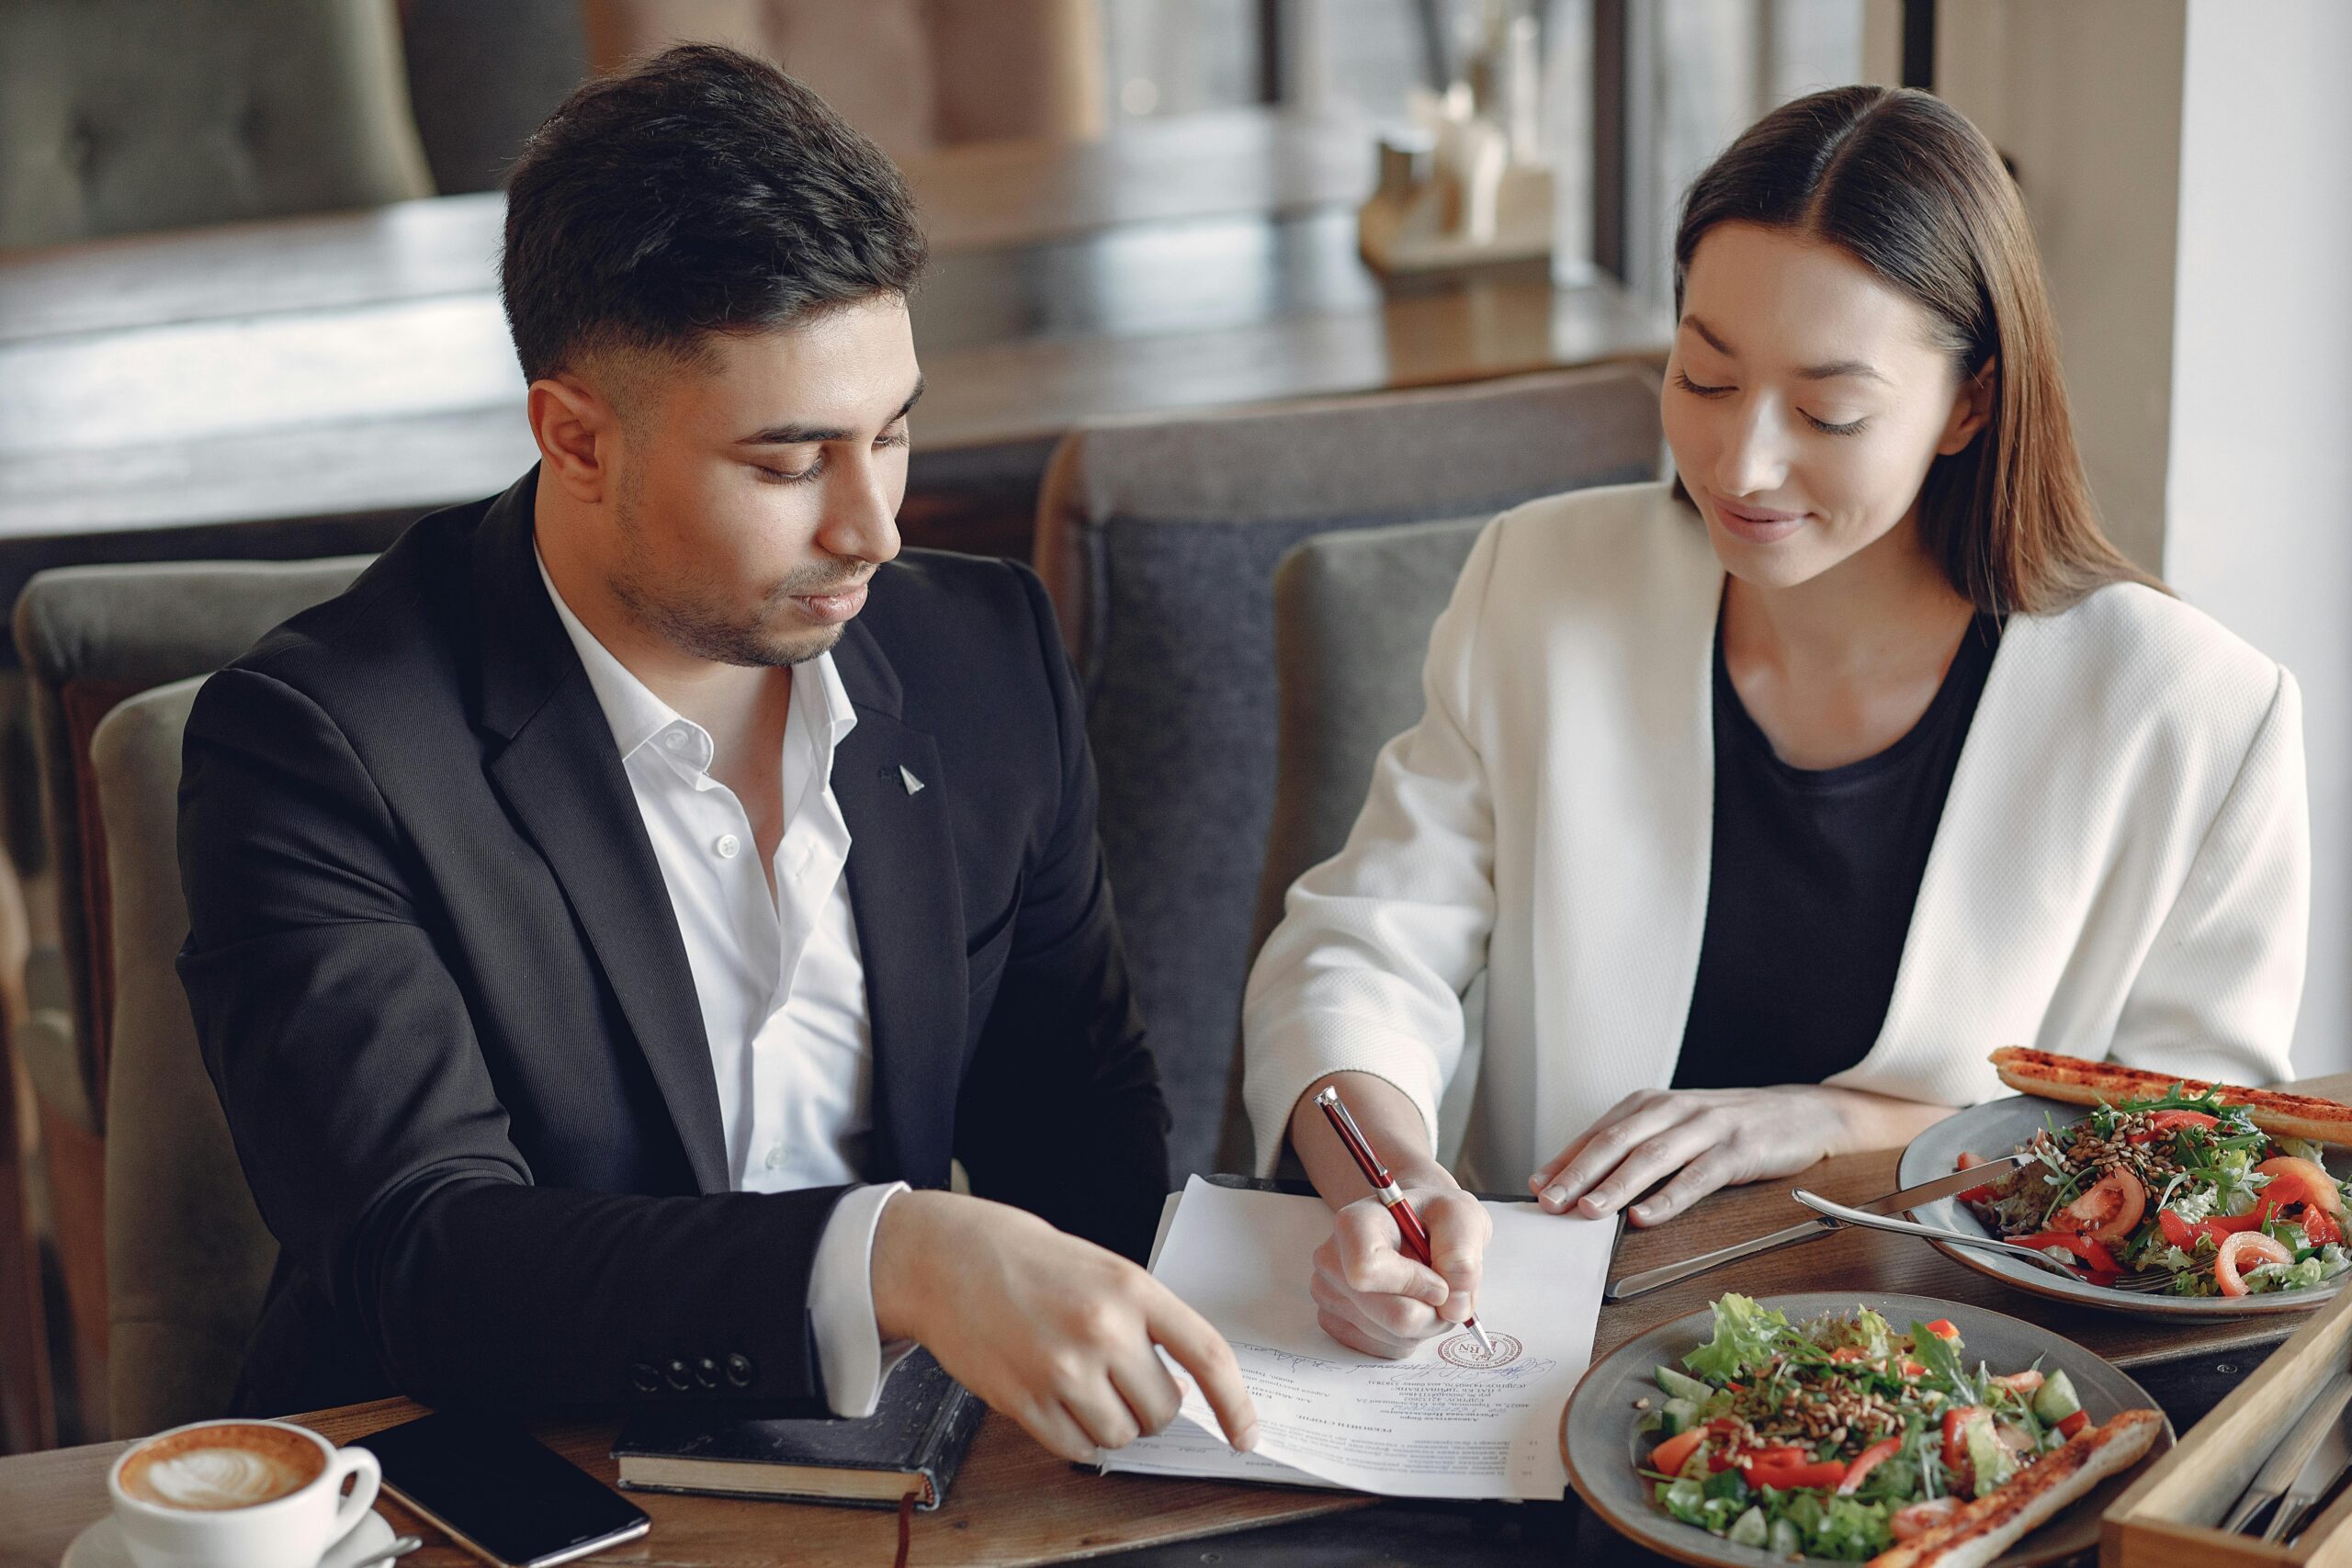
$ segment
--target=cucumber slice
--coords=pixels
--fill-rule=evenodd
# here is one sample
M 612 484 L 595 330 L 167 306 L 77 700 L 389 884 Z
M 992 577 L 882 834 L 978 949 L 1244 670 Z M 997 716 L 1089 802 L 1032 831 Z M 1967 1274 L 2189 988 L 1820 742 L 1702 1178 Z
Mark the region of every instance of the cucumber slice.
M 1685 1399 L 1702 1404 L 1714 1396 L 1716 1390 L 1705 1382 L 1668 1367 L 1661 1366 L 1656 1369 L 1654 1375 L 1656 1382 L 1669 1397 Z
M 2032 1399 L 2032 1409 L 2036 1417 L 2047 1426 L 2053 1426 L 2082 1409 L 2079 1398 L 2066 1373 L 2062 1371 L 2052 1371 Z
M 1770 1532 L 1764 1513 L 1759 1506 L 1751 1506 L 1732 1525 L 1726 1537 L 1732 1544 L 1760 1548 L 1767 1545 Z
M 1667 1438 L 1679 1435 L 1699 1425 L 1701 1421 L 1700 1406 L 1691 1400 L 1678 1397 L 1668 1399 L 1658 1413 L 1660 1433 Z
M 1972 1496 L 1980 1498 L 1989 1495 L 2007 1480 L 2013 1467 L 2007 1450 L 1999 1440 L 1992 1420 L 1987 1416 L 1971 1421 L 1965 1428 L 1966 1448 L 1973 1479 Z
M 1790 1557 L 1802 1553 L 1802 1535 L 1792 1520 L 1783 1517 L 1772 1521 L 1770 1528 L 1769 1549 L 1775 1556 Z

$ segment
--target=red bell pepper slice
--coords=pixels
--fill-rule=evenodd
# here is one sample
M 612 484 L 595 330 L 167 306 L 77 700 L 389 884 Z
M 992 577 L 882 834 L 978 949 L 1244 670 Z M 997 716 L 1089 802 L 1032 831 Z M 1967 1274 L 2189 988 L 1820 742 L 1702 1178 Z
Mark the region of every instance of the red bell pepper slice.
M 1928 1331 L 1948 1341 L 1957 1342 L 1961 1336 L 1956 1325 L 1947 1318 L 1939 1318 L 1924 1325 Z
M 2112 1275 L 2120 1273 L 2120 1268 L 2105 1245 L 2089 1236 L 2078 1233 L 2049 1231 L 2024 1237 L 2013 1244 L 2038 1250 L 2054 1247 L 2073 1253 L 2084 1268 L 2095 1275 L 2101 1274 Z
M 1839 1494 L 1850 1495 L 1858 1490 L 1873 1469 L 1900 1451 L 1902 1440 L 1898 1438 L 1887 1438 L 1867 1448 L 1848 1466 L 1836 1489 Z
M 2064 1438 L 2071 1438 L 2089 1426 L 2089 1417 L 2086 1412 L 2079 1410 L 2059 1421 L 2055 1429 Z
M 1807 1488 L 1828 1489 L 1839 1485 L 1847 1471 L 1847 1466 L 1834 1461 L 1827 1461 L 1792 1465 L 1766 1465 L 1759 1463 L 1747 1467 L 1746 1475 L 1750 1485 L 1785 1491 Z
M 1955 1488 L 1973 1496 L 1975 1493 L 1972 1462 L 1969 1457 L 1966 1428 L 1974 1419 L 1991 1420 L 1991 1412 L 1981 1405 L 1949 1408 L 1944 1414 L 1941 1424 L 1941 1438 L 1944 1465 L 1954 1480 Z
M 2194 1222 L 2186 1220 L 2168 1208 L 2158 1211 L 2159 1227 L 2169 1243 L 2184 1250 L 2191 1250 L 2199 1235 L 2209 1236 L 2218 1245 L 2229 1235 L 2257 1229 L 2278 1217 L 2278 1207 L 2267 1199 L 2254 1212 L 2242 1215 L 2216 1217 Z

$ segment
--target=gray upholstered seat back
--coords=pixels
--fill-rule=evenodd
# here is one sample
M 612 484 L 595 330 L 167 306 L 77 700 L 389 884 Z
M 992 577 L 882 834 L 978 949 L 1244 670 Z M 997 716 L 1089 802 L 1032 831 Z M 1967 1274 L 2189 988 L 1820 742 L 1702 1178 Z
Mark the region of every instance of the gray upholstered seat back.
M 1654 477 L 1660 449 L 1657 380 L 1640 368 L 1612 367 L 1446 389 L 1079 430 L 1056 450 L 1042 496 L 1035 560 L 1052 592 L 1089 705 L 1088 725 L 1102 784 L 1102 833 L 1136 990 L 1176 1122 L 1170 1154 L 1177 1176 L 1215 1168 L 1274 790 L 1277 736 L 1272 581 L 1277 559 L 1307 536 L 1430 519 L 1480 518 L 1540 494 Z M 1363 615 L 1386 616 L 1389 606 L 1366 603 Z
M 1419 722 L 1424 708 L 1420 677 L 1430 634 L 1487 519 L 1476 518 L 1316 535 L 1284 556 L 1272 579 L 1279 718 L 1276 782 L 1250 951 L 1251 961 L 1280 919 L 1288 888 L 1304 871 L 1340 852 L 1363 806 L 1378 753 L 1389 740 Z M 1238 1092 L 1240 1063 L 1230 1073 L 1220 1164 L 1247 1169 L 1253 1147 Z M 1459 1120 L 1451 1102 L 1441 1109 L 1441 1145 L 1450 1143 Z M 1456 1080 L 1475 1082 L 1475 1062 Z
M 237 561 L 141 563 L 55 569 L 35 575 L 16 603 L 16 641 L 32 688 L 35 743 L 50 850 L 55 864 L 61 942 L 72 990 L 74 1069 L 93 1109 L 105 1106 L 107 1036 L 102 1021 L 111 1007 L 104 854 L 91 840 L 88 742 L 96 723 L 115 704 L 136 692 L 218 670 L 285 619 L 345 590 L 373 558 L 354 556 L 295 562 Z
M 0 247 L 45 244 L 112 234 L 367 206 L 433 194 L 409 107 L 392 0 L 10 0 L 0 7 Z
M 227 1412 L 245 1346 L 256 1321 L 277 1249 L 249 1194 L 220 1103 L 201 1060 L 192 1017 L 173 963 L 188 928 L 178 873 L 175 828 L 182 736 L 201 677 L 141 694 L 117 705 L 95 729 L 92 755 L 112 887 L 114 999 L 106 1175 L 111 1427 L 123 1438 Z

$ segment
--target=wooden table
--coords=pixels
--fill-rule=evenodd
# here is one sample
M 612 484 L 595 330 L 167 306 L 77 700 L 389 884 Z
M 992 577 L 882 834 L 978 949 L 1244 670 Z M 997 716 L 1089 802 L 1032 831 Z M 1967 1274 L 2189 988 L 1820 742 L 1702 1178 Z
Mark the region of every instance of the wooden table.
M 1060 1561 L 1377 1506 L 1356 1495 L 1142 1477 L 1091 1475 L 1051 1457 L 1002 1417 L 989 1416 L 944 1508 L 916 1518 L 911 1562 L 933 1568 Z M 2078 1309 L 2015 1292 L 1919 1244 L 1881 1233 L 1849 1232 L 1657 1291 L 1600 1313 L 1594 1359 L 1734 1287 L 1755 1295 L 1830 1290 L 1919 1294 L 2029 1317 L 2124 1366 L 2276 1340 L 2300 1325 L 2301 1317 L 2249 1319 L 2182 1328 Z M 656 1522 L 650 1537 L 594 1560 L 692 1568 L 743 1568 L 767 1563 L 889 1564 L 895 1550 L 895 1518 L 880 1512 L 645 1494 L 638 1498 Z M 103 1444 L 0 1460 L 0 1568 L 54 1565 L 73 1535 L 105 1511 L 104 1472 L 122 1444 Z M 1660 1229 L 1627 1232 L 1617 1251 L 1614 1274 L 1641 1270 L 1783 1226 L 1803 1215 L 1779 1182 L 1726 1190 Z M 1828 1196 L 1853 1202 L 1892 1190 L 1897 1156 L 1891 1150 L 1824 1161 L 1796 1180 Z M 349 1441 L 422 1411 L 407 1400 L 390 1400 L 296 1417 L 337 1441 Z M 557 1449 L 609 1482 L 612 1423 L 545 1423 L 537 1429 Z M 458 1568 L 471 1561 L 389 1500 L 381 1506 L 398 1526 L 424 1534 L 428 1547 L 404 1561 L 417 1568 Z M 2334 1098 L 2352 1094 L 2352 1074 L 2300 1086 Z M 1629 1547 L 1611 1561 L 1645 1561 Z
M 1447 382 L 1664 353 L 1665 323 L 1608 283 L 1555 290 L 1544 268 L 1521 266 L 1449 283 L 1388 288 L 1356 257 L 1351 213 L 1373 177 L 1371 133 L 1362 122 L 1250 109 L 1148 122 L 1099 143 L 997 143 L 946 150 L 907 164 L 937 257 L 914 302 L 916 338 L 931 387 L 919 416 L 906 527 L 915 542 L 1023 553 L 1038 475 L 1052 440 L 1080 420 Z M 0 255 L 0 606 L 38 567 L 79 560 L 373 548 L 420 511 L 503 490 L 536 457 L 493 279 L 503 204 L 496 193 L 397 204 L 376 210 L 113 240 Z

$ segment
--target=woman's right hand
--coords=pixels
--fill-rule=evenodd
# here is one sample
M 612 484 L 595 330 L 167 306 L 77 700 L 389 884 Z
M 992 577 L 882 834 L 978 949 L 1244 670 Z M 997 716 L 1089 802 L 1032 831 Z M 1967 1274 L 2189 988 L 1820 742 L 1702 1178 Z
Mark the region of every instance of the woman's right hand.
M 1409 1356 L 1423 1340 L 1449 1331 L 1474 1314 L 1482 1262 L 1493 1224 L 1482 1206 L 1439 1168 L 1421 1177 L 1398 1180 L 1430 1234 L 1434 1270 L 1404 1253 L 1398 1225 L 1376 1197 L 1367 1196 L 1336 1211 L 1332 1234 L 1316 1251 L 1310 1290 L 1322 1328 L 1337 1341 L 1361 1352 L 1390 1359 Z

